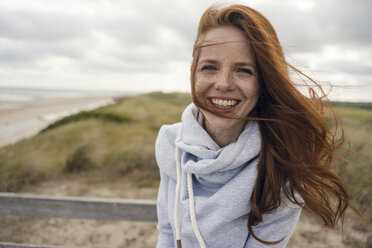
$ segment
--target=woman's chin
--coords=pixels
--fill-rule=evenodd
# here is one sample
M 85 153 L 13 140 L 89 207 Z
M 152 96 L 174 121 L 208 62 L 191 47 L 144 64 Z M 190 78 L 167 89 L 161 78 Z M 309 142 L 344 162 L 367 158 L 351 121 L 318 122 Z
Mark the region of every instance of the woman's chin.
M 242 125 L 245 123 L 245 120 L 234 119 L 230 118 L 224 118 L 205 111 L 202 111 L 203 114 L 205 119 L 204 122 L 208 131 L 212 129 L 214 130 L 225 131 L 233 131 L 233 129 L 240 129 L 241 132 Z

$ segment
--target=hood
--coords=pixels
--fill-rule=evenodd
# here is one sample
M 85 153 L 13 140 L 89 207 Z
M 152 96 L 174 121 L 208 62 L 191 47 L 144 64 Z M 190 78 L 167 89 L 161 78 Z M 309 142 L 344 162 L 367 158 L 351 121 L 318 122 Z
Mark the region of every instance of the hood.
M 192 102 L 185 110 L 182 116 L 182 126 L 179 130 L 175 143 L 178 148 L 183 151 L 181 159 L 182 169 L 189 173 L 197 175 L 204 175 L 212 173 L 221 172 L 235 169 L 250 161 L 259 155 L 261 144 L 261 140 L 258 123 L 254 121 L 248 121 L 238 139 L 234 142 L 222 148 L 213 140 L 202 126 L 203 120 L 203 116 L 196 106 Z

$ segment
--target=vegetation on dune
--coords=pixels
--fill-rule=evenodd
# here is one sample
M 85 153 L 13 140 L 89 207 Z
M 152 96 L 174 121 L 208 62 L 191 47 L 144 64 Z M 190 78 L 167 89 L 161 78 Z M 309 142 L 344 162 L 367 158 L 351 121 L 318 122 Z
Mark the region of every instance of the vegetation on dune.
M 125 123 L 131 121 L 132 117 L 125 113 L 116 112 L 112 112 L 100 110 L 94 110 L 92 111 L 83 111 L 80 113 L 66 117 L 53 123 L 43 130 L 41 132 L 49 131 L 50 130 L 69 123 L 71 122 L 75 122 L 80 120 L 84 120 L 88 119 L 93 118 L 98 120 L 115 122 L 120 123 Z
M 73 173 L 83 173 L 82 176 L 88 176 L 91 171 L 95 178 L 99 174 L 101 179 L 109 181 L 116 178 L 129 180 L 139 187 L 157 187 L 159 180 L 159 176 L 154 154 L 154 144 L 159 128 L 164 124 L 174 123 L 180 121 L 182 111 L 191 101 L 191 95 L 178 93 L 166 94 L 158 92 L 127 98 L 114 104 L 67 117 L 52 124 L 37 135 L 14 144 L 0 148 L 0 191 L 19 191 L 27 186 Z M 372 131 L 372 109 L 366 106 L 351 105 L 336 103 L 336 110 L 342 117 L 346 134 L 347 141 L 344 148 L 357 153 L 346 152 L 340 155 L 351 162 L 344 161 L 337 167 L 339 174 L 347 184 L 353 200 L 365 214 L 371 218 L 372 200 L 372 168 L 370 135 Z
M 36 184 L 44 180 L 51 179 L 62 176 L 67 173 L 80 173 L 84 172 L 84 176 L 89 176 L 89 172 L 101 171 L 102 180 L 112 180 L 113 178 L 124 177 L 138 186 L 158 186 L 159 176 L 154 154 L 154 143 L 159 129 L 161 125 L 180 121 L 181 114 L 185 106 L 191 102 L 191 95 L 178 93 L 170 94 L 164 94 L 160 92 L 152 93 L 124 99 L 114 104 L 67 117 L 52 124 L 37 135 L 14 144 L 0 148 L 0 191 L 19 191 L 31 184 Z
M 344 145 L 345 151 L 340 154 L 344 160 L 337 168 L 338 175 L 342 178 L 348 187 L 348 190 L 351 196 L 353 203 L 356 203 L 360 211 L 372 222 L 372 158 L 371 154 L 372 146 L 371 138 L 372 128 L 372 124 L 371 120 L 372 114 L 372 110 L 370 110 L 369 117 L 361 115 L 359 119 L 357 115 L 352 114 L 347 117 L 347 114 L 343 119 L 344 127 L 346 131 L 346 141 Z M 361 110 L 355 109 L 356 114 Z M 350 109 L 347 109 L 348 113 L 352 113 Z

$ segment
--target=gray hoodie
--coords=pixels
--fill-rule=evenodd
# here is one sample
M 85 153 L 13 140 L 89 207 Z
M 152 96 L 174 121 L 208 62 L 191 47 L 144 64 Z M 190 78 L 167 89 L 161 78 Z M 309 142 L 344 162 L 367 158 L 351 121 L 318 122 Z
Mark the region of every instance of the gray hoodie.
M 216 248 L 270 247 L 274 248 L 285 247 L 301 213 L 301 208 L 291 202 L 283 196 L 282 204 L 273 212 L 263 215 L 263 221 L 252 228 L 254 233 L 263 240 L 270 241 L 276 241 L 285 238 L 278 245 L 265 245 L 257 241 L 248 233 L 247 226 L 248 213 L 250 212 L 250 200 L 257 175 L 257 166 L 261 143 L 259 128 L 257 122 L 249 121 L 240 135 L 238 140 L 224 147 L 219 147 L 202 127 L 203 116 L 194 104 L 189 104 L 182 116 L 182 123 L 164 126 L 160 129 L 156 143 L 156 157 L 160 170 L 161 180 L 159 188 L 157 205 L 159 234 L 157 248 L 164 248 L 176 247 L 176 235 L 180 237 L 183 248 L 207 247 Z M 179 189 L 177 192 L 177 163 L 179 167 L 178 176 Z

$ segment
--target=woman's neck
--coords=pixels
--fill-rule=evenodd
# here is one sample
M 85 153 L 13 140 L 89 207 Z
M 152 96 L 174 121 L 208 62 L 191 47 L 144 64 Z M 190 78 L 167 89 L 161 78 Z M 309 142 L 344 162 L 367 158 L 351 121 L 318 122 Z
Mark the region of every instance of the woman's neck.
M 212 124 L 205 120 L 204 125 L 204 127 L 207 132 L 211 137 L 220 147 L 224 147 L 236 141 L 241 133 L 244 127 L 245 123 L 241 122 L 236 126 L 227 129 L 225 128 L 220 128 L 216 127 Z

